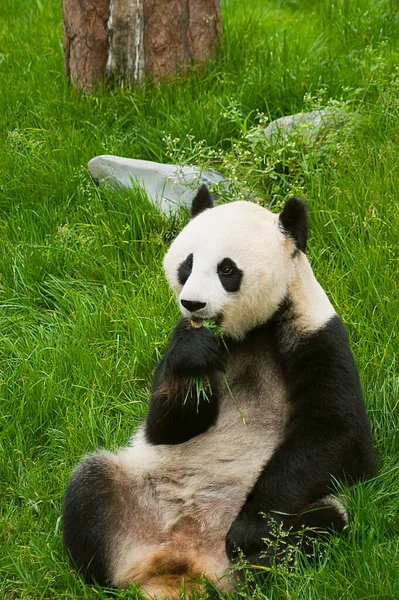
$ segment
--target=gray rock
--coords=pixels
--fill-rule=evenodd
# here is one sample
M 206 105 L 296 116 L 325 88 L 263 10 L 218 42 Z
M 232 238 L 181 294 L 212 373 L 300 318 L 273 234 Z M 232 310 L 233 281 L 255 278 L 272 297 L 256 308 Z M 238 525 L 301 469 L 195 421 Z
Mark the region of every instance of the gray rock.
M 131 188 L 138 185 L 145 190 L 150 201 L 167 215 L 177 211 L 182 206 L 190 206 L 194 193 L 203 182 L 208 186 L 216 185 L 225 192 L 229 193 L 229 181 L 222 176 L 218 171 L 211 169 L 204 170 L 197 166 L 183 166 L 126 158 L 110 155 L 104 155 L 93 158 L 87 165 L 93 179 L 101 185 L 107 183 L 113 187 L 120 187 Z M 322 150 L 326 134 L 360 118 L 357 114 L 346 112 L 339 108 L 332 107 L 309 112 L 286 116 L 273 121 L 264 129 L 258 128 L 251 133 L 254 142 L 283 147 L 292 137 L 298 135 L 301 141 L 310 145 L 317 144 L 317 149 Z M 248 199 L 252 200 L 252 196 L 248 193 Z
M 220 184 L 228 190 L 228 182 L 220 173 L 212 169 L 203 170 L 196 166 L 183 166 L 157 163 L 150 161 L 125 158 L 111 155 L 102 155 L 89 160 L 88 167 L 91 175 L 95 181 L 101 185 L 107 183 L 113 187 L 120 187 L 131 188 L 137 185 L 145 189 L 150 201 L 166 214 L 170 214 L 178 210 L 182 206 L 190 206 L 195 191 L 203 182 L 207 185 Z
M 326 108 L 318 110 L 282 117 L 270 123 L 263 132 L 267 141 L 274 145 L 282 144 L 288 141 L 292 135 L 299 134 L 304 142 L 310 144 L 314 144 L 323 133 L 340 128 L 349 121 L 354 119 L 356 115 L 346 112 L 341 109 Z

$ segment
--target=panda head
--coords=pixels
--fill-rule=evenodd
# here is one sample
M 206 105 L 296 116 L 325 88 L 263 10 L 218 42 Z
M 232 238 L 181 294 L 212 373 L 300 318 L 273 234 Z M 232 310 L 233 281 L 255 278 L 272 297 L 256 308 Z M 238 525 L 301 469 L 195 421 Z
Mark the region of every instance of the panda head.
M 182 315 L 190 319 L 214 319 L 220 324 L 226 336 L 240 340 L 252 329 L 263 324 L 274 314 L 286 297 L 290 285 L 295 278 L 298 255 L 306 250 L 307 228 L 307 216 L 306 205 L 295 197 L 288 200 L 281 214 L 276 214 L 252 202 L 238 201 L 214 207 L 207 187 L 202 185 L 192 203 L 190 221 L 172 243 L 164 259 L 164 269 L 170 285 L 175 293 Z

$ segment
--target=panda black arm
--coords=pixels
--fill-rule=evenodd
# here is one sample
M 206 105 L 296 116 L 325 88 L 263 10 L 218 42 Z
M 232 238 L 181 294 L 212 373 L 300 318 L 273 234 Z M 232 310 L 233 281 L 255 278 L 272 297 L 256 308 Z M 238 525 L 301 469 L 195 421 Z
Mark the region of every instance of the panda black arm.
M 193 328 L 187 319 L 181 319 L 173 331 L 170 343 L 165 355 L 156 368 L 152 384 L 150 404 L 145 427 L 147 440 L 152 444 L 177 444 L 182 443 L 207 430 L 216 420 L 219 408 L 213 376 L 216 371 L 224 369 L 223 351 L 220 341 L 214 333 L 205 327 Z M 192 377 L 205 378 L 206 395 L 193 384 Z
M 234 557 L 234 548 L 239 546 L 246 556 L 258 555 L 262 548 L 262 538 L 269 537 L 270 529 L 267 519 L 258 513 L 270 513 L 276 519 L 284 522 L 284 516 L 279 513 L 296 514 L 331 491 L 334 478 L 352 481 L 373 473 L 375 468 L 375 458 L 369 425 L 362 398 L 359 378 L 342 321 L 336 315 L 323 328 L 301 343 L 292 351 L 281 351 L 278 356 L 286 380 L 291 411 L 283 440 L 261 474 L 227 535 L 227 551 L 230 558 Z

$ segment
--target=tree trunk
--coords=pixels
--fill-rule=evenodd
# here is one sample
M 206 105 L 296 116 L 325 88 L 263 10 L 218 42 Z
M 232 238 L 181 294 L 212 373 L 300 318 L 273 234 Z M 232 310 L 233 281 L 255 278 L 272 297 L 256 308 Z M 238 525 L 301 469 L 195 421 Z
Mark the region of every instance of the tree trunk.
M 144 0 L 144 43 L 146 68 L 156 82 L 170 74 L 176 74 L 185 70 L 193 61 L 204 62 L 213 56 L 221 39 L 220 0 Z
M 107 28 L 109 9 L 109 0 L 63 0 L 63 27 L 64 49 L 64 64 L 66 76 L 78 89 L 92 87 L 92 85 L 101 80 L 104 75 L 108 56 L 108 33 Z
M 204 62 L 213 56 L 221 38 L 220 0 L 63 0 L 64 44 L 64 58 L 66 75 L 78 89 L 91 87 L 106 76 L 141 84 L 148 74 L 156 83 L 168 76 L 184 72 L 192 62 Z

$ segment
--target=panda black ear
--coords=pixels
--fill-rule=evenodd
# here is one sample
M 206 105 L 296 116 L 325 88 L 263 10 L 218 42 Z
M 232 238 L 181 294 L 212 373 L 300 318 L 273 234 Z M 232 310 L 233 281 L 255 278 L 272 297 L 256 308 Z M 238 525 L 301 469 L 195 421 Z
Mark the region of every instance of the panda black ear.
M 213 203 L 211 195 L 206 185 L 202 184 L 199 188 L 196 195 L 192 201 L 191 210 L 191 218 L 193 218 L 205 210 L 209 208 L 213 208 Z
M 279 216 L 279 220 L 285 232 L 292 236 L 296 242 L 297 248 L 303 252 L 306 252 L 306 248 L 308 229 L 307 206 L 305 202 L 294 196 L 289 199 L 286 203 L 283 210 Z

